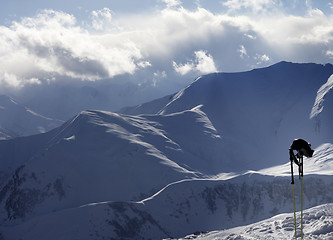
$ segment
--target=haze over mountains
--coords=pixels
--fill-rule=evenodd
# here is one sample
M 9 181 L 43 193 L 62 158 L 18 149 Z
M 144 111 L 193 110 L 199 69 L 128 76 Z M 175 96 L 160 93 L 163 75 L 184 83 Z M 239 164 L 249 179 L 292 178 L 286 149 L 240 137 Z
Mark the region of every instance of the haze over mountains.
M 97 110 L 82 111 L 59 127 L 43 134 L 0 141 L 0 239 L 74 239 L 104 238 L 119 239 L 158 239 L 184 236 L 193 232 L 218 230 L 256 222 L 278 214 L 292 211 L 290 185 L 288 148 L 294 138 L 303 138 L 311 142 L 315 152 L 313 159 L 305 159 L 305 208 L 332 202 L 333 146 L 332 124 L 333 120 L 332 65 L 280 63 L 269 67 L 241 73 L 218 73 L 201 76 L 190 85 L 177 93 L 139 106 L 125 108 L 116 113 Z M 296 185 L 297 199 L 300 186 Z
M 39 133 L 43 133 L 52 129 L 58 126 L 63 123 L 63 121 L 49 118 L 35 112 L 29 108 L 19 103 L 12 98 L 5 95 L 0 95 L 0 140 L 12 138 L 22 136 L 26 136 L 35 134 Z

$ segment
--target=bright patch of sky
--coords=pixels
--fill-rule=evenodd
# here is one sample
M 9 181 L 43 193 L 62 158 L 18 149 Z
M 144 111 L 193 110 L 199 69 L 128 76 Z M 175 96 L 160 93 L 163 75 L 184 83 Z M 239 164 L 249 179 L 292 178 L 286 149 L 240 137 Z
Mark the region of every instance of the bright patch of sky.
M 126 74 L 141 85 L 143 80 L 157 87 L 161 83 L 187 82 L 202 74 L 219 71 L 242 71 L 265 66 L 281 61 L 329 63 L 333 60 L 333 1 L 315 0 L 226 0 L 222 1 L 200 0 L 145 0 L 141 1 L 119 0 L 115 1 L 105 0 L 46 1 L 38 0 L 25 1 L 19 0 L 3 1 L 0 11 L 0 85 L 8 87 L 22 87 L 35 84 L 42 85 L 61 79 L 72 80 L 94 81 L 110 79 Z

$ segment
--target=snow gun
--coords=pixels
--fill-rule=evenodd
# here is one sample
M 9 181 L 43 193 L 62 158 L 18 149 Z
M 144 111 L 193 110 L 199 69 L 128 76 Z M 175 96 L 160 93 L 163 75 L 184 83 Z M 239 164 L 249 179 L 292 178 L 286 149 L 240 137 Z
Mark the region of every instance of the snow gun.
M 297 240 L 296 218 L 295 197 L 294 185 L 293 164 L 294 162 L 299 168 L 299 178 L 301 181 L 301 239 L 303 239 L 303 156 L 305 156 L 308 158 L 313 156 L 314 150 L 311 149 L 311 144 L 302 139 L 295 139 L 289 149 L 290 160 L 291 164 L 291 180 L 293 195 L 294 218 L 295 234 L 295 239 Z M 295 156 L 294 151 L 297 151 L 296 155 Z

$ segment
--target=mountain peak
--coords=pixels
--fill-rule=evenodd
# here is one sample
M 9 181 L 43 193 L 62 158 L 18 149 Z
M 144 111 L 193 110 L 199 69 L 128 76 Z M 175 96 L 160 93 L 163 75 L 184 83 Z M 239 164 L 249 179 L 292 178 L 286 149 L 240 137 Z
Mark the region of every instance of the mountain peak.
M 53 239 L 63 237 L 84 239 L 94 237 L 124 239 L 156 239 L 184 236 L 190 232 L 217 230 L 252 223 L 280 213 L 292 211 L 292 198 L 290 186 L 290 161 L 288 157 L 288 149 L 294 137 L 307 139 L 315 150 L 313 158 L 304 160 L 304 191 L 306 208 L 331 201 L 332 197 L 332 121 L 332 101 L 330 76 L 333 72 L 332 65 L 282 63 L 269 67 L 241 73 L 218 73 L 201 76 L 189 86 L 175 94 L 135 108 L 137 114 L 143 108 L 145 113 L 150 111 L 158 114 L 127 115 L 101 111 L 82 111 L 63 125 L 47 133 L 4 141 L 0 141 L 0 179 L 0 238 Z M 316 102 L 321 112 L 310 120 L 309 115 Z M 300 199 L 300 183 L 295 181 L 296 199 Z M 290 232 L 292 219 L 288 217 L 286 228 Z
M 263 167 L 269 167 L 273 164 L 282 164 L 285 158 L 284 149 L 288 149 L 290 142 L 295 136 L 309 139 L 314 146 L 333 141 L 332 136 L 327 133 L 331 131 L 332 114 L 326 113 L 315 119 L 309 117 L 315 103 L 321 108 L 324 103 L 323 98 L 317 98 L 317 93 L 326 84 L 333 72 L 333 65 L 328 64 L 324 65 L 312 63 L 294 63 L 283 61 L 268 67 L 240 73 L 215 73 L 201 76 L 188 86 L 171 97 L 167 103 L 164 98 L 160 103 L 155 101 L 153 106 L 160 106 L 164 103 L 158 112 L 163 115 L 179 112 L 202 105 L 201 109 L 207 116 L 223 139 L 223 144 L 229 153 L 229 157 L 242 163 L 245 168 L 256 169 Z M 325 92 L 327 110 L 332 101 L 328 98 L 328 87 Z M 135 112 L 140 114 L 140 107 L 136 107 Z M 152 105 L 148 104 L 144 106 L 146 113 L 147 107 Z M 269 162 L 265 156 L 269 156 Z

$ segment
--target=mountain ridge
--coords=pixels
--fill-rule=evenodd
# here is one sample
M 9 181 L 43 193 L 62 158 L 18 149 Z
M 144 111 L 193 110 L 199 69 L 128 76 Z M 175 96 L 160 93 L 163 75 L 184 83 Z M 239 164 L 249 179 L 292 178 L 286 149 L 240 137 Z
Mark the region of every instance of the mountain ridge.
M 325 109 L 314 118 L 310 119 L 310 115 L 317 98 L 318 92 L 323 85 L 327 84 L 333 72 L 333 65 L 329 64 L 324 65 L 309 63 L 300 64 L 285 62 L 281 62 L 268 67 L 239 73 L 214 73 L 202 76 L 196 79 L 192 84 L 173 95 L 172 99 L 156 112 L 156 106 L 160 106 L 161 102 L 165 103 L 165 98 L 155 104 L 151 102 L 135 108 L 135 114 L 140 113 L 140 107 L 147 113 L 150 106 L 154 114 L 168 114 L 193 108 L 198 105 L 202 105 L 202 111 L 206 113 L 213 125 L 224 140 L 225 149 L 234 149 L 228 155 L 236 161 L 247 158 L 244 168 L 258 170 L 263 166 L 268 167 L 272 164 L 280 165 L 285 157 L 281 149 L 287 149 L 294 138 L 300 138 L 309 139 L 313 146 L 318 146 L 323 143 L 333 141 L 331 134 L 332 130 L 333 113 L 328 109 L 333 103 L 332 93 L 328 90 L 325 95 Z M 269 156 L 270 161 L 265 161 L 263 156 Z M 127 108 L 127 114 L 131 114 L 131 110 Z M 258 159 L 263 159 L 259 163 Z
M 161 116 L 131 116 L 101 111 L 83 111 L 66 123 L 50 132 L 29 137 L 22 137 L 0 142 L 0 149 L 4 152 L 0 158 L 2 165 L 7 167 L 1 169 L 2 183 L 0 187 L 0 215 L 2 219 L 2 223 L 9 222 L 16 224 L 47 212 L 76 207 L 94 202 L 140 200 L 152 194 L 169 183 L 189 178 L 204 176 L 204 172 L 213 170 L 213 160 L 203 150 L 200 154 L 200 144 L 193 146 L 188 143 L 190 138 L 197 138 L 199 143 L 220 141 L 204 113 L 198 107 L 180 113 Z M 179 121 L 189 128 L 181 128 L 177 131 L 171 131 Z M 199 157 L 191 153 L 199 153 Z M 197 160 L 192 164 L 191 159 Z M 210 167 L 205 169 L 206 165 Z
M 315 152 L 312 159 L 304 159 L 304 207 L 308 208 L 333 201 L 333 159 L 331 109 L 330 77 L 333 73 L 333 65 L 297 64 L 283 62 L 267 68 L 241 73 L 219 73 L 202 76 L 177 94 L 134 108 L 137 114 L 143 109 L 145 114 L 132 115 L 93 110 L 82 111 L 58 128 L 42 134 L 0 141 L 0 161 L 5 168 L 0 168 L 0 237 L 16 239 L 71 239 L 75 238 L 150 239 L 182 237 L 192 232 L 218 230 L 256 222 L 277 214 L 293 211 L 290 185 L 288 148 L 295 136 L 303 138 L 311 142 Z M 309 117 L 315 102 L 324 107 L 313 119 Z M 296 180 L 296 199 L 300 198 L 299 184 Z M 158 109 L 160 114 L 146 114 Z M 324 86 L 328 86 L 323 95 L 320 90 Z

